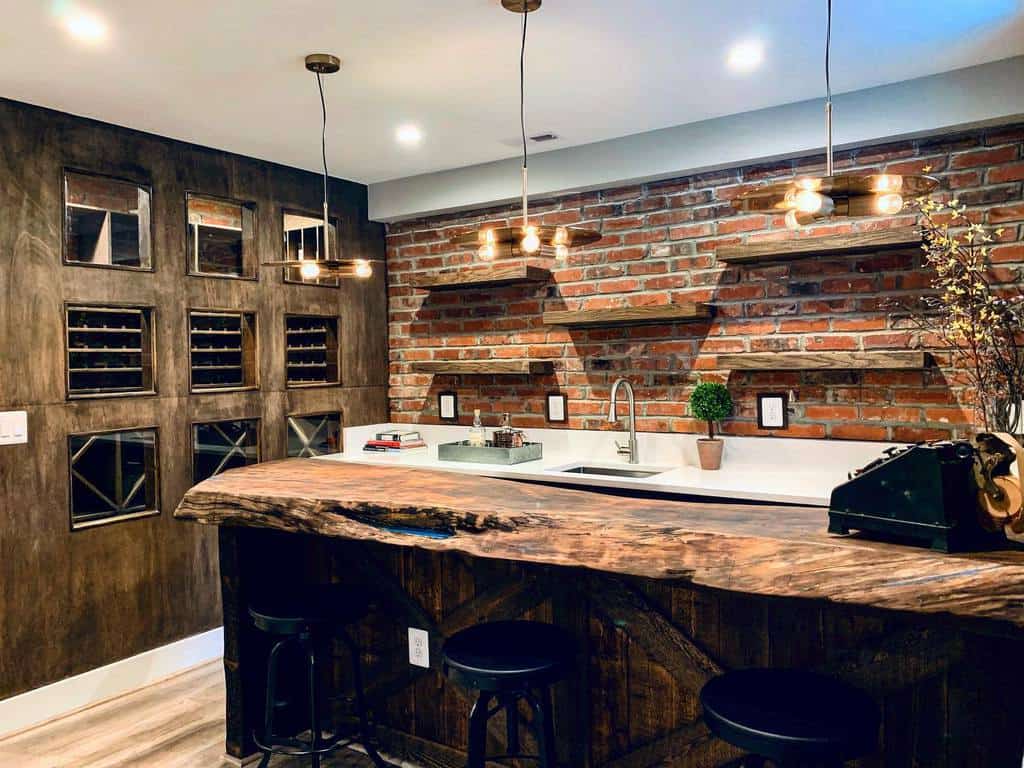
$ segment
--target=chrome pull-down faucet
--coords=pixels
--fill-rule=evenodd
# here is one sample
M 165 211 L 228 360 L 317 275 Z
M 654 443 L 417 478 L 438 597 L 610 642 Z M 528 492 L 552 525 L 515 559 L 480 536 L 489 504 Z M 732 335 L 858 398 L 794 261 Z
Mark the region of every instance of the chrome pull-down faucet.
M 614 383 L 611 391 L 608 421 L 613 424 L 618 421 L 616 410 L 617 398 L 620 387 L 624 388 L 626 393 L 628 410 L 628 423 L 629 439 L 626 445 L 621 445 L 616 440 L 617 454 L 622 455 L 629 455 L 629 464 L 639 464 L 636 432 L 635 405 L 634 391 L 629 381 L 624 378 L 619 378 Z

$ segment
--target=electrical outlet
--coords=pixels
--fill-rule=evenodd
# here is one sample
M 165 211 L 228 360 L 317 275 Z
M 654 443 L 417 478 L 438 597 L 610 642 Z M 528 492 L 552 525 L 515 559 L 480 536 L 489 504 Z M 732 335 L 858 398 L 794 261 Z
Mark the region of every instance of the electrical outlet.
M 429 668 L 429 636 L 427 631 L 410 627 L 408 630 L 409 646 L 409 664 L 425 668 Z
M 27 411 L 8 411 L 6 412 L 0 412 L 0 445 L 23 444 L 28 443 L 27 416 Z

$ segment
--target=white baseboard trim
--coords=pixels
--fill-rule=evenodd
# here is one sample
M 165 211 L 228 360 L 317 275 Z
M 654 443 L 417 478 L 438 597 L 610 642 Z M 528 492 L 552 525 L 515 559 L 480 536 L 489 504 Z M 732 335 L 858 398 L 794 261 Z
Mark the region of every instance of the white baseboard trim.
M 223 628 L 217 628 L 139 654 L 113 663 L 0 701 L 0 738 L 125 694 L 219 657 L 223 656 Z

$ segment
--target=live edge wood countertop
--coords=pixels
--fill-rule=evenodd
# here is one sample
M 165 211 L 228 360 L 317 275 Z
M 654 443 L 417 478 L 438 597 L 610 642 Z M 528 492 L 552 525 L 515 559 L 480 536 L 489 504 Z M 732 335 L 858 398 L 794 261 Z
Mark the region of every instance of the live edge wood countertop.
M 995 631 L 1024 629 L 1024 552 L 1011 550 L 963 555 L 947 555 L 853 537 L 829 537 L 825 509 L 790 506 L 626 498 L 594 492 L 436 471 L 293 458 L 233 470 L 198 484 L 185 495 L 174 516 L 207 524 L 262 528 L 466 553 L 471 556 L 592 569 L 608 573 L 678 581 L 711 588 L 768 596 L 809 598 L 922 614 L 945 614 Z M 430 538 L 402 532 L 403 527 L 453 533 L 449 538 Z

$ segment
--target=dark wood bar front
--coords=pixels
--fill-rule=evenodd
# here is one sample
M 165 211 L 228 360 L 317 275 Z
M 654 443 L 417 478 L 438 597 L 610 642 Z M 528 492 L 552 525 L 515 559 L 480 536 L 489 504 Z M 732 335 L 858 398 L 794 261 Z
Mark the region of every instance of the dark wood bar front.
M 228 691 L 228 752 L 239 757 L 252 753 L 251 730 L 261 717 L 266 644 L 247 619 L 248 600 L 262 590 L 296 589 L 331 580 L 372 598 L 376 608 L 356 632 L 365 653 L 368 692 L 383 751 L 421 765 L 462 766 L 470 696 L 439 674 L 440 648 L 444 638 L 479 621 L 525 617 L 555 623 L 571 631 L 579 645 L 574 679 L 555 688 L 560 761 L 574 766 L 716 766 L 740 754 L 707 733 L 696 696 L 703 683 L 721 670 L 754 666 L 799 667 L 824 671 L 867 689 L 884 710 L 880 753 L 857 764 L 865 766 L 1016 766 L 1024 743 L 1019 722 L 1024 676 L 1018 661 L 1024 638 L 1024 552 L 1010 551 L 954 556 L 860 539 L 828 537 L 824 509 L 633 498 L 437 472 L 297 460 L 250 466 L 205 481 L 187 493 L 175 516 L 219 526 Z M 430 636 L 430 670 L 408 664 L 408 627 L 426 629 Z M 500 716 L 491 723 L 499 742 L 502 732 Z

